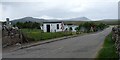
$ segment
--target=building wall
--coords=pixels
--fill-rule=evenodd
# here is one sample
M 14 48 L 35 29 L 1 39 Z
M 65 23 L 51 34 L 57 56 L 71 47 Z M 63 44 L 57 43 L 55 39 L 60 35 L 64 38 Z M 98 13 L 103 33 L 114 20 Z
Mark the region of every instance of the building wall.
M 43 24 L 43 28 L 42 28 L 44 32 L 47 32 L 46 25 L 47 24 Z
M 76 32 L 76 30 L 75 29 L 79 26 L 72 26 L 72 28 L 73 30 L 71 31 Z
M 64 28 L 64 32 L 67 28 L 69 32 L 70 27 L 72 27 L 72 32 L 76 32 L 75 28 L 76 30 L 76 27 L 79 27 L 75 25 L 65 25 Z
M 50 25 L 50 32 L 58 32 L 62 31 L 61 26 L 62 28 L 61 24 L 63 23 L 44 23 L 43 26 L 43 31 L 46 32 L 47 32 L 47 25 Z M 59 29 L 57 29 L 57 24 L 59 24 Z

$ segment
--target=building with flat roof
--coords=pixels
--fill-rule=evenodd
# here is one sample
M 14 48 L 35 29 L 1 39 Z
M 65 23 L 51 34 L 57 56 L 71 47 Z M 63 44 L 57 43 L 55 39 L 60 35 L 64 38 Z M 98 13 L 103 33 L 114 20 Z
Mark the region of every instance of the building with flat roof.
M 43 22 L 42 30 L 45 32 L 60 32 L 64 30 L 64 23 L 62 22 Z

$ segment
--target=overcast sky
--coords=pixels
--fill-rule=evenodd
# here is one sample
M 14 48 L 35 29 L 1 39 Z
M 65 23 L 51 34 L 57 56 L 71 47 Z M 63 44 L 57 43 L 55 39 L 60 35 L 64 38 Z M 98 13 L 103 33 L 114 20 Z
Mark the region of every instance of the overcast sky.
M 5 18 L 9 17 L 11 20 L 25 17 L 29 16 L 32 17 L 38 18 L 53 19 L 64 19 L 69 18 L 82 17 L 86 17 L 93 20 L 106 19 L 117 19 L 118 17 L 118 1 L 120 0 L 1 0 L 0 5 L 0 21 L 3 20 L 5 20 Z

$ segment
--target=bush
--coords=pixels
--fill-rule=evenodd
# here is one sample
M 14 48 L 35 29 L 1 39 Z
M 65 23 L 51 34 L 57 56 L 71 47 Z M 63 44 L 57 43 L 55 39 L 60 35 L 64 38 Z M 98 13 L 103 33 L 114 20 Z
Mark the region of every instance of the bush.
M 92 26 L 94 32 L 105 29 L 107 27 L 108 27 L 106 24 L 100 23 L 97 24 L 92 22 L 85 22 L 85 23 L 78 25 L 80 26 L 75 29 L 78 31 L 80 31 L 82 26 L 83 27 L 87 30 L 84 31 L 88 33 L 91 32 L 91 30 L 90 32 Z
M 27 22 L 23 22 L 25 23 L 19 22 L 18 22 L 13 26 L 16 26 L 20 28 L 20 29 L 24 28 L 31 29 L 40 29 L 40 23 L 34 22 L 29 22 L 31 21 Z

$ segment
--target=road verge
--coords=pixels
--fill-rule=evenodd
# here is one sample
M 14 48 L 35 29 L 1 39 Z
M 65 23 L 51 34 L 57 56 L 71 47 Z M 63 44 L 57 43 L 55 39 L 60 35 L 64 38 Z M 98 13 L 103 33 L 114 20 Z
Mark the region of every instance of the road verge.
M 114 41 L 112 39 L 112 33 L 111 33 L 107 36 L 106 37 L 104 43 L 100 51 L 98 52 L 96 60 L 99 60 L 104 59 L 102 60 L 106 59 L 104 60 L 108 59 L 109 60 L 110 59 L 111 60 L 111 59 L 115 60 L 119 60 L 117 59 L 119 58 L 117 52 L 116 54 L 116 49 L 114 43 Z

